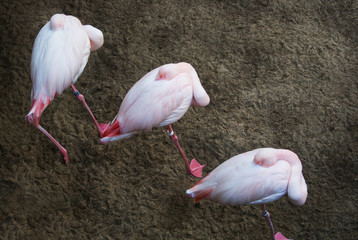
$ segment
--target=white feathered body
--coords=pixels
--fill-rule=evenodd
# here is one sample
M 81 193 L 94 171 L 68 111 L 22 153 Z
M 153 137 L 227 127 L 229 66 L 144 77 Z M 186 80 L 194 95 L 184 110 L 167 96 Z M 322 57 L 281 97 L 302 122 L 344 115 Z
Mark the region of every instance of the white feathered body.
M 233 157 L 221 164 L 193 187 L 187 190 L 187 194 L 192 197 L 197 201 L 201 199 L 208 199 L 226 205 L 239 205 L 262 204 L 274 201 L 280 198 L 288 192 L 288 188 L 290 184 L 301 185 L 295 191 L 298 197 L 294 197 L 293 202 L 298 205 L 302 205 L 305 201 L 307 196 L 307 187 L 299 167 L 302 163 L 295 161 L 296 167 L 290 162 L 283 158 L 275 159 L 270 166 L 266 166 L 258 164 L 254 161 L 255 157 L 258 153 L 270 154 L 280 150 L 268 148 L 261 148 L 241 154 Z M 293 174 L 298 175 L 298 181 L 294 183 L 289 183 Z M 293 171 L 297 167 L 298 169 Z
M 206 106 L 209 102 L 209 97 L 201 85 L 195 70 L 190 64 L 184 63 L 177 64 L 166 64 L 151 71 L 141 78 L 129 91 L 123 100 L 118 113 L 112 122 L 110 127 L 107 129 L 101 142 L 115 141 L 131 135 L 140 130 L 148 131 L 155 127 L 164 126 L 178 121 L 185 113 L 191 105 Z
M 28 115 L 34 114 L 33 117 L 37 123 L 42 112 L 53 99 L 56 95 L 60 95 L 68 87 L 76 82 L 78 78 L 82 73 L 87 63 L 89 55 L 94 43 L 90 37 L 95 33 L 94 41 L 98 44 L 97 48 L 103 45 L 103 35 L 101 31 L 89 25 L 83 26 L 80 21 L 75 17 L 62 14 L 55 14 L 42 28 L 36 37 L 33 49 L 31 63 L 31 77 L 33 85 L 31 93 L 32 107 Z

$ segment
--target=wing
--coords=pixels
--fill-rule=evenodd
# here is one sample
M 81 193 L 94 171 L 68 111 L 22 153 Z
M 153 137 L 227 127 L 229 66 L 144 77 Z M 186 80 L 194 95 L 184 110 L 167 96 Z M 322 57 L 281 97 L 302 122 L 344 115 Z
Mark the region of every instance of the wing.
M 117 118 L 121 125 L 121 130 L 124 133 L 142 130 L 146 130 L 148 131 L 155 127 L 163 126 L 174 122 L 180 119 L 191 105 L 193 95 L 192 90 L 192 79 L 188 74 L 184 73 L 179 74 L 169 81 L 155 79 L 159 69 L 157 68 L 146 75 L 132 87 L 122 102 Z
M 243 182 L 242 187 L 237 190 L 242 194 L 237 194 L 238 201 L 242 204 L 263 204 L 274 201 L 280 198 L 287 193 L 288 183 L 290 177 L 291 171 L 291 166 L 285 161 L 278 161 L 276 164 L 268 168 L 261 167 L 255 164 L 255 168 L 257 168 L 256 176 L 250 176 Z
M 257 204 L 271 202 L 283 196 L 287 191 L 288 180 L 290 176 L 291 168 L 287 162 L 283 161 L 279 161 L 273 166 L 269 168 L 265 168 L 255 164 L 253 161 L 254 152 L 241 156 L 239 155 L 230 159 L 213 171 L 208 177 L 210 177 L 209 181 L 213 189 L 209 198 L 222 204 L 236 205 L 241 204 L 245 205 L 250 204 Z M 211 183 L 215 182 L 215 186 Z
M 40 31 L 35 41 L 32 55 L 31 66 L 31 76 L 33 84 L 32 99 L 36 99 L 40 95 L 46 95 L 52 99 L 57 94 L 61 94 L 71 83 L 75 83 L 77 79 L 81 74 L 87 62 L 90 51 L 90 42 L 86 33 L 86 32 L 78 19 L 71 16 L 66 16 L 64 24 L 62 28 L 52 31 L 50 22 L 47 23 Z

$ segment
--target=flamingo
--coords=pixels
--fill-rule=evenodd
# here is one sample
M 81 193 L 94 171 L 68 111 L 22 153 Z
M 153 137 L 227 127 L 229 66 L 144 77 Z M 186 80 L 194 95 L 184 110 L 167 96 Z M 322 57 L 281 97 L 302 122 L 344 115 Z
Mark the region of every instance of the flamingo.
M 83 103 L 93 119 L 101 135 L 102 133 L 101 127 L 106 125 L 100 126 L 86 103 L 83 95 L 75 88 L 74 84 L 82 73 L 87 63 L 90 52 L 99 49 L 103 44 L 103 35 L 100 30 L 90 25 L 82 25 L 79 19 L 73 16 L 61 14 L 56 14 L 51 17 L 51 20 L 44 25 L 36 37 L 33 49 L 31 63 L 31 77 L 33 85 L 31 93 L 32 106 L 30 111 L 25 117 L 27 121 L 35 126 L 49 138 L 59 149 L 67 164 L 69 161 L 67 150 L 57 141 L 39 124 L 40 116 L 56 95 L 60 95 L 64 90 L 70 86 L 74 92 L 75 96 Z
M 182 62 L 175 64 L 166 64 L 151 71 L 141 78 L 129 91 L 122 102 L 118 113 L 113 120 L 104 130 L 101 140 L 102 144 L 130 137 L 138 131 L 149 131 L 154 127 L 168 126 L 170 138 L 175 144 L 184 160 L 188 174 L 201 178 L 203 165 L 200 164 L 193 158 L 190 165 L 178 141 L 178 137 L 174 133 L 171 124 L 179 120 L 185 113 L 191 105 L 203 107 L 209 104 L 210 98 L 202 86 L 196 71 L 189 63 Z
M 205 198 L 224 205 L 242 205 L 261 204 L 262 212 L 268 223 L 271 231 L 271 239 L 281 240 L 286 239 L 281 233 L 274 234 L 273 226 L 269 214 L 266 210 L 265 204 L 277 200 L 287 193 L 289 198 L 293 204 L 300 206 L 304 204 L 307 198 L 307 186 L 304 178 L 302 174 L 302 167 L 301 162 L 296 154 L 290 150 L 269 148 L 261 148 L 234 156 L 220 165 L 195 185 L 186 191 L 187 195 L 193 198 L 195 202 Z

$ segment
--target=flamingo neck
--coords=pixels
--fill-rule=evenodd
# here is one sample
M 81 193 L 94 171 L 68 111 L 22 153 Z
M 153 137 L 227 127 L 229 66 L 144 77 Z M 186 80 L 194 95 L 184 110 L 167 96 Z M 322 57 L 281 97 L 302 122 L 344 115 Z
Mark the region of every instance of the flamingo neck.
M 280 160 L 286 161 L 287 162 L 293 167 L 297 167 L 300 171 L 302 170 L 302 166 L 301 162 L 298 157 L 295 153 L 289 150 L 283 149 L 277 149 L 276 155 L 277 157 L 277 161 Z
M 255 163 L 263 167 L 269 167 L 273 165 L 278 161 L 285 161 L 289 163 L 291 167 L 291 173 L 287 189 L 288 195 L 292 203 L 299 206 L 304 204 L 306 200 L 307 196 L 307 186 L 303 177 L 302 172 L 302 166 L 301 162 L 296 154 L 290 150 L 280 149 L 266 148 L 261 150 L 255 155 L 254 160 Z
M 283 160 L 287 162 L 291 165 L 291 174 L 288 186 L 288 195 L 292 203 L 296 205 L 300 206 L 304 204 L 307 198 L 307 186 L 304 178 L 302 174 L 302 166 L 301 162 L 296 154 L 291 151 L 287 150 L 279 150 L 278 153 L 278 160 Z
M 203 87 L 198 76 L 198 75 L 194 69 L 191 70 L 190 73 L 193 79 L 193 98 L 192 105 L 200 107 L 203 107 L 209 104 L 210 100 L 210 98 Z

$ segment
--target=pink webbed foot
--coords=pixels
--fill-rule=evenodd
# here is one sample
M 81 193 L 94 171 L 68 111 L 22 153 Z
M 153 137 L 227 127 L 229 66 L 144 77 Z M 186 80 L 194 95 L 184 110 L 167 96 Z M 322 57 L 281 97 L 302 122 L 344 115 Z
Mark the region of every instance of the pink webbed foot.
M 277 232 L 279 233 L 276 233 L 275 238 L 275 240 L 292 240 L 290 239 L 289 239 L 284 236 L 283 236 L 281 232 Z
M 192 175 L 199 178 L 202 178 L 202 169 L 206 166 L 204 165 L 200 165 L 202 164 L 198 163 L 196 159 L 192 159 L 191 163 L 190 164 L 190 169 L 188 169 L 188 174 Z

